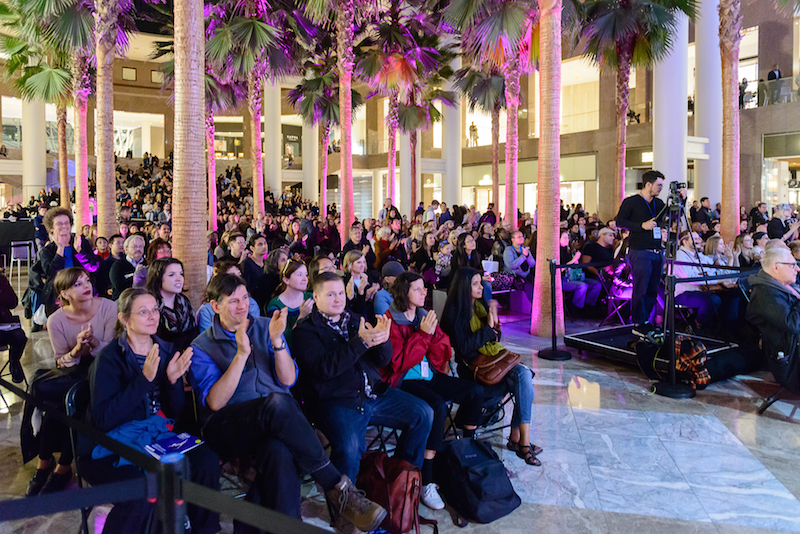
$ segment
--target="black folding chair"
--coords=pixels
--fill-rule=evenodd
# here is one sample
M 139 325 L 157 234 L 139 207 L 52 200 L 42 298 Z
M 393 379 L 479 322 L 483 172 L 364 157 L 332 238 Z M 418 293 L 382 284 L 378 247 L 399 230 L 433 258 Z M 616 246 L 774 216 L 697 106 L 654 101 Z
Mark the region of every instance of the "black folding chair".
M 67 417 L 78 418 L 83 418 L 88 408 L 90 401 L 90 391 L 88 379 L 84 379 L 72 386 L 65 396 L 65 409 Z M 81 508 L 81 526 L 78 533 L 89 534 L 88 521 L 92 508 Z M 77 442 L 77 435 L 73 428 L 69 428 L 73 458 L 78 459 Z M 79 488 L 84 487 L 84 480 L 77 466 L 78 462 L 76 460 L 76 474 Z

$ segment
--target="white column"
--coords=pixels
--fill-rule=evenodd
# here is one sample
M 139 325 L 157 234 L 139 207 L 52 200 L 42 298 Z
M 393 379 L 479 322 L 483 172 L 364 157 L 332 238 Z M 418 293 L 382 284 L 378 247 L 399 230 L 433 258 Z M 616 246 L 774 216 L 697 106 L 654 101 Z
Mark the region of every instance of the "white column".
M 143 153 L 146 152 L 152 157 L 154 154 L 152 147 L 151 126 L 149 122 L 143 122 L 141 126 L 141 144 Z
M 384 198 L 382 194 L 382 176 L 386 171 L 383 169 L 377 169 L 372 171 L 373 178 L 372 179 L 372 209 L 371 218 L 377 218 L 379 212 L 382 208 Z
M 281 112 L 281 92 L 279 83 L 265 82 L 264 97 L 262 104 L 262 109 L 264 120 L 263 166 L 265 191 L 270 187 L 277 200 L 282 190 L 282 167 L 281 163 L 282 147 Z
M 443 122 L 442 157 L 445 161 L 445 172 L 442 176 L 442 200 L 449 206 L 462 203 L 461 195 L 462 179 L 462 151 L 463 127 L 461 119 L 462 111 L 462 99 L 452 82 L 447 82 L 445 90 L 452 91 L 459 95 L 456 106 L 451 107 L 443 104 Z M 451 64 L 451 68 L 455 71 L 461 68 L 461 58 L 457 57 Z
M 719 25 L 718 0 L 700 0 L 695 25 L 695 87 L 694 128 L 695 136 L 708 138 L 707 151 L 709 160 L 695 160 L 694 198 L 699 199 L 705 196 L 711 200 L 712 208 L 722 198 L 722 107 L 721 60 L 719 42 Z
M 30 197 L 38 195 L 40 189 L 46 187 L 46 175 L 47 169 L 45 104 L 42 100 L 28 101 L 23 99 L 22 106 L 22 146 L 23 204 L 27 204 Z
M 310 126 L 304 123 L 302 127 L 302 159 L 303 181 L 303 196 L 313 201 L 318 201 L 319 197 L 319 129 L 317 125 Z
M 676 29 L 673 35 L 673 46 L 668 57 L 656 64 L 654 70 L 653 119 L 653 149 L 654 155 L 653 168 L 665 174 L 665 184 L 661 196 L 664 200 L 667 196 L 669 188 L 668 183 L 673 181 L 686 182 L 687 172 L 686 146 L 688 131 L 687 123 L 688 103 L 688 19 L 683 15 L 677 15 Z
M 398 192 L 396 198 L 393 199 L 396 207 L 400 208 L 401 214 L 410 214 L 411 184 L 411 164 L 409 134 L 398 132 L 398 141 L 397 148 L 398 156 L 399 178 L 396 188 Z

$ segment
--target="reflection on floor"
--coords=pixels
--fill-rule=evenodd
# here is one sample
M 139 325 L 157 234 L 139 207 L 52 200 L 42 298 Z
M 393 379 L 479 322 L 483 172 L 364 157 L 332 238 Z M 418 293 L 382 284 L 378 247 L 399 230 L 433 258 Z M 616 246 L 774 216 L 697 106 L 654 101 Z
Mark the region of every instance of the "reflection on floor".
M 756 414 L 762 396 L 777 389 L 770 374 L 758 373 L 713 385 L 691 400 L 675 401 L 650 394 L 649 383 L 636 369 L 622 366 L 583 353 L 564 363 L 536 359 L 536 351 L 549 345 L 549 341 L 528 335 L 529 318 L 517 315 L 503 316 L 505 344 L 523 355 L 525 363 L 534 367 L 536 396 L 531 440 L 544 448 L 541 468 L 527 466 L 512 453 L 503 453 L 501 435 L 492 437 L 524 504 L 514 513 L 489 525 L 470 525 L 466 531 L 490 534 L 599 533 L 754 533 L 800 531 L 800 417 L 796 413 L 798 402 L 777 402 L 763 417 Z M 21 467 L 18 440 L 21 406 L 13 395 L 3 392 L 11 407 L 0 404 L 3 424 L 0 433 L 0 475 L 4 481 L 1 498 L 20 498 L 33 472 L 33 462 Z M 46 533 L 77 532 L 79 517 L 75 512 L 0 524 L 0 533 Z M 29 377 L 35 367 L 53 360 L 45 334 L 34 334 L 23 361 Z M 327 527 L 325 506 L 315 488 L 305 487 L 304 515 L 316 525 Z M 442 534 L 458 532 L 446 512 L 431 512 L 423 507 L 423 515 L 438 518 Z M 108 508 L 100 508 L 91 519 L 101 521 Z M 572 330 L 589 329 L 590 324 L 570 324 Z M 223 523 L 223 532 L 233 531 L 229 519 Z

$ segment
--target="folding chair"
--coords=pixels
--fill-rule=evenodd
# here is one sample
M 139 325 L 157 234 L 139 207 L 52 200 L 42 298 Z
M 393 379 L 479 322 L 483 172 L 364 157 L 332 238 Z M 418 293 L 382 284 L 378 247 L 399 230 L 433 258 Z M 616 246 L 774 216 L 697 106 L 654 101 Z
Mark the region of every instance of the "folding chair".
M 614 284 L 614 275 L 609 274 L 603 269 L 598 269 L 598 277 L 601 283 L 605 295 L 603 298 L 607 305 L 607 315 L 600 323 L 598 328 L 601 328 L 612 320 L 616 316 L 623 325 L 627 323 L 622 313 L 625 306 L 629 306 L 632 298 L 632 287 L 628 288 L 617 288 Z
M 17 265 L 17 282 L 18 286 L 17 293 L 19 294 L 21 290 L 21 270 L 22 262 L 24 261 L 29 269 L 34 260 L 35 254 L 35 245 L 33 241 L 12 241 L 10 244 L 11 257 L 10 261 L 9 280 L 13 277 L 15 262 Z
M 475 431 L 475 436 L 490 434 L 498 431 L 502 432 L 505 428 L 509 428 L 510 424 L 506 425 L 502 424 L 505 418 L 505 408 L 508 403 L 513 401 L 513 395 L 510 393 L 506 393 L 501 397 L 490 397 L 485 399 L 482 411 L 482 422 Z M 446 426 L 446 434 L 452 433 L 455 439 L 460 439 L 462 436 L 458 434 L 457 412 L 454 416 L 453 411 L 457 403 L 451 401 L 448 404 L 448 422 Z M 450 376 L 458 377 L 458 373 L 457 368 L 453 359 L 450 359 Z
M 90 402 L 90 391 L 88 379 L 84 379 L 73 386 L 67 393 L 65 400 L 65 408 L 67 417 L 82 418 L 85 414 Z M 88 521 L 92 508 L 81 508 L 81 526 L 78 533 L 89 534 Z M 78 459 L 77 442 L 77 436 L 74 430 L 70 427 L 70 441 L 74 458 Z M 84 487 L 84 480 L 80 472 L 77 467 L 78 462 L 76 460 L 76 474 L 79 488 Z
M 5 363 L 0 370 L 0 378 L 11 379 L 10 363 L 10 352 L 9 352 L 8 357 Z M 5 404 L 6 408 L 10 408 L 10 407 L 1 390 L 0 391 L 0 400 Z M 10 351 L 10 346 L 8 345 L 0 345 L 0 352 L 7 351 Z M 29 385 L 27 379 L 23 372 L 23 378 L 26 391 Z

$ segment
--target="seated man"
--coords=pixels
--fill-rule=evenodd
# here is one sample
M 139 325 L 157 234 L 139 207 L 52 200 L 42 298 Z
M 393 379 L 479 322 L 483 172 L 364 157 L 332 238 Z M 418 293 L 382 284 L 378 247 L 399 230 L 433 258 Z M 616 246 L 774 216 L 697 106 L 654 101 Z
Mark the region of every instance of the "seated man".
M 212 279 L 206 291 L 215 315 L 212 326 L 195 339 L 192 345 L 194 352 L 191 367 L 192 383 L 205 410 L 201 417 L 202 433 L 209 446 L 224 459 L 254 456 L 257 475 L 245 499 L 300 519 L 302 474 L 309 474 L 322 488 L 327 498 L 338 507 L 342 517 L 364 532 L 376 528 L 386 515 L 385 509 L 361 496 L 347 476 L 343 476 L 329 461 L 314 431 L 288 390 L 296 382 L 298 371 L 282 336 L 286 326 L 287 309 L 275 313 L 271 319 L 251 316 L 248 312 L 249 302 L 246 284 L 241 277 L 223 274 Z M 242 525 L 236 525 L 235 532 L 250 532 Z
M 112 292 L 111 299 L 116 301 L 124 290 L 133 286 L 133 277 L 137 266 L 143 261 L 145 244 L 144 238 L 140 235 L 128 236 L 124 243 L 124 248 L 125 256 L 112 264 L 109 275 Z
M 365 434 L 368 425 L 382 425 L 402 430 L 395 455 L 421 468 L 427 440 L 432 425 L 433 411 L 427 403 L 410 394 L 390 386 L 381 380 L 380 370 L 392 361 L 392 348 L 389 342 L 390 318 L 379 315 L 376 327 L 366 324 L 362 318 L 345 310 L 347 299 L 343 280 L 336 273 L 321 273 L 315 279 L 313 289 L 314 307 L 311 314 L 298 322 L 293 335 L 295 354 L 302 373 L 299 385 L 308 415 L 332 444 L 331 459 L 336 467 L 352 480 L 357 476 L 362 455 L 366 448 Z
M 762 349 L 767 358 L 767 364 L 778 383 L 796 392 L 800 390 L 800 350 L 797 341 L 800 330 L 800 286 L 796 282 L 798 266 L 790 251 L 782 248 L 774 248 L 767 251 L 762 259 L 762 269 L 748 278 L 752 289 L 751 298 L 746 315 L 747 321 L 760 330 L 762 341 Z

